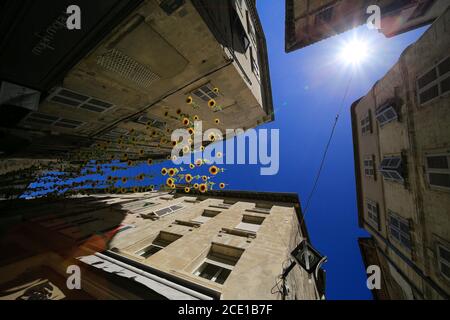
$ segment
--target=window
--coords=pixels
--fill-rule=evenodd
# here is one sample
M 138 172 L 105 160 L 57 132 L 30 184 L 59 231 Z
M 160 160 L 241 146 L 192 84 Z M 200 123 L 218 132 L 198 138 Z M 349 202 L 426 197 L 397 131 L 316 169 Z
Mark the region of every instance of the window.
M 83 109 L 94 112 L 103 112 L 113 107 L 113 104 L 105 101 L 82 94 L 75 92 L 75 91 L 59 87 L 47 98 L 47 100 L 66 106 L 73 108 L 78 108 Z
M 213 244 L 204 262 L 200 266 L 194 273 L 196 275 L 205 279 L 215 282 L 219 284 L 223 284 L 231 273 L 234 267 L 243 253 L 243 249 L 233 247 L 220 244 Z
M 371 112 L 372 111 L 368 110 L 367 116 L 361 120 L 361 131 L 363 135 L 370 133 L 372 133 L 372 125 Z
M 156 216 L 161 217 L 162 217 L 169 214 L 174 212 L 184 207 L 180 205 L 172 205 L 174 206 L 167 207 L 153 212 Z
M 316 14 L 315 19 L 315 24 L 323 23 L 327 23 L 331 21 L 333 16 L 333 7 L 329 7 L 322 10 L 318 13 Z
M 252 24 L 249 12 L 247 10 L 246 12 L 246 21 L 248 33 L 249 33 L 252 40 L 255 45 L 256 45 L 256 36 L 255 31 Z
M 381 127 L 389 123 L 398 119 L 398 115 L 393 104 L 389 103 L 384 105 L 377 109 L 376 114 L 376 118 L 379 123 Z
M 372 154 L 371 156 L 367 156 L 364 160 L 364 171 L 366 176 L 371 177 L 375 177 L 375 162 L 374 158 L 375 158 Z
M 162 231 L 161 231 L 158 235 L 153 241 L 152 244 L 144 248 L 137 252 L 135 253 L 145 258 L 147 258 L 158 252 L 183 236 L 171 233 Z
M 372 224 L 378 231 L 379 228 L 379 208 L 378 203 L 375 202 L 370 200 L 367 200 L 366 203 L 367 210 L 368 222 Z
M 239 16 L 238 15 L 235 10 L 231 10 L 232 28 L 233 32 L 232 33 L 233 48 L 234 50 L 243 54 L 246 53 L 247 50 L 250 43 L 247 34 Z
M 450 280 L 450 251 L 447 247 L 440 243 L 437 246 L 437 253 L 439 269 L 442 275 L 448 280 Z
M 244 215 L 242 219 L 242 222 L 238 224 L 235 228 L 236 229 L 256 234 L 264 220 L 264 218 L 262 217 L 248 215 Z
M 72 129 L 76 129 L 82 126 L 84 122 L 62 118 L 41 113 L 37 112 L 32 112 L 23 120 L 24 124 L 39 125 L 37 126 L 47 125 L 65 128 Z
M 272 206 L 273 205 L 270 205 L 256 204 L 254 208 L 252 209 L 247 209 L 246 211 L 254 212 L 258 213 L 269 214 L 271 210 Z
M 255 59 L 253 50 L 250 46 L 250 55 L 251 61 L 252 71 L 259 80 L 260 78 L 260 73 L 258 64 L 256 60 Z
M 164 129 L 166 124 L 164 122 L 149 118 L 149 117 L 145 115 L 140 115 L 135 121 L 135 122 L 153 127 L 160 129 Z
M 450 91 L 450 57 L 447 57 L 423 75 L 417 79 L 418 96 L 419 104 L 423 105 L 431 101 L 440 96 L 447 95 Z
M 211 99 L 218 97 L 218 95 L 214 92 L 212 87 L 211 84 L 206 84 L 197 89 L 193 91 L 193 94 L 204 101 L 207 102 Z
M 439 155 L 430 155 L 426 156 L 426 171 L 428 178 L 428 182 L 430 186 L 442 188 L 450 189 L 450 154 L 443 154 Z
M 383 176 L 385 180 L 400 182 L 404 182 L 403 173 L 402 157 L 385 157 L 381 163 L 380 167 L 380 171 Z
M 410 224 L 408 220 L 403 218 L 399 216 L 395 213 L 389 210 L 389 233 L 396 241 L 409 250 L 411 249 L 412 245 L 410 231 Z
M 216 216 L 220 213 L 221 213 L 220 211 L 210 210 L 204 210 L 201 216 L 198 217 L 192 220 L 192 221 L 200 223 L 202 223 L 202 224 L 208 221 L 212 218 Z

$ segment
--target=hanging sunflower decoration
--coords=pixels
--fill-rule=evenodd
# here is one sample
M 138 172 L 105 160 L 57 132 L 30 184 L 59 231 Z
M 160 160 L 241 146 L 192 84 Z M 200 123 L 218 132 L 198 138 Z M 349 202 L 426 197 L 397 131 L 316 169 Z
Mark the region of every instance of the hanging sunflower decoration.
M 184 191 L 187 193 L 191 192 L 190 191 L 190 188 L 189 187 L 185 187 Z
M 191 105 L 193 103 L 193 99 L 192 96 L 188 96 L 186 99 L 186 103 L 189 105 Z
M 213 175 L 216 175 L 219 171 L 218 167 L 216 166 L 212 166 L 209 168 L 209 172 Z
M 184 126 L 188 126 L 190 124 L 190 120 L 187 118 L 183 118 L 182 123 Z
M 198 115 L 194 115 L 193 118 L 194 121 L 198 121 L 199 120 L 199 116 Z
M 122 177 L 121 179 L 122 183 L 126 183 L 127 182 L 127 178 L 126 177 Z
M 193 178 L 191 174 L 186 174 L 185 177 L 186 182 L 189 183 L 193 180 Z
M 225 183 L 220 183 L 219 185 L 220 189 L 224 189 L 225 187 Z
M 194 189 L 198 189 L 199 188 L 199 184 L 197 183 L 196 183 L 193 185 Z
M 154 162 L 153 161 L 152 159 L 148 159 L 147 162 L 148 165 L 150 165 Z
M 168 171 L 169 176 L 173 177 L 177 172 L 177 170 L 173 168 L 170 168 Z
M 174 179 L 172 178 L 168 178 L 166 181 L 166 185 L 170 187 L 170 186 L 174 185 Z
M 213 92 L 218 95 L 219 93 L 219 88 L 215 87 L 214 89 L 213 87 Z
M 214 120 L 215 124 L 220 124 L 220 119 L 217 118 Z
M 216 105 L 216 101 L 214 99 L 210 99 L 208 102 L 208 106 L 211 108 L 214 108 Z
M 200 189 L 198 190 L 202 193 L 205 193 L 207 190 L 208 189 L 206 184 L 200 184 L 198 188 Z
M 206 182 L 208 179 L 208 177 L 204 175 L 200 178 L 202 178 L 202 180 Z
M 221 158 L 222 157 L 222 153 L 221 152 L 217 152 L 216 155 L 217 158 Z
M 195 167 L 195 165 L 191 163 L 192 164 L 189 164 L 190 169 L 194 169 Z
M 183 112 L 182 111 L 181 109 L 177 109 L 176 112 L 177 115 L 179 115 Z
M 168 172 L 166 168 L 162 168 L 161 171 L 161 173 L 164 177 Z
M 192 128 L 188 128 L 188 132 L 190 135 L 194 134 L 194 129 Z

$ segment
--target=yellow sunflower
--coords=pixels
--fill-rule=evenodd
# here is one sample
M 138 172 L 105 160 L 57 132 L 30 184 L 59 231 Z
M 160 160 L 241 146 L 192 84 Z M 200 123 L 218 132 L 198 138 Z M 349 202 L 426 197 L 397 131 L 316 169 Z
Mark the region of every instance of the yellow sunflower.
M 213 175 L 216 175 L 219 171 L 218 167 L 216 166 L 212 166 L 209 168 L 209 172 Z

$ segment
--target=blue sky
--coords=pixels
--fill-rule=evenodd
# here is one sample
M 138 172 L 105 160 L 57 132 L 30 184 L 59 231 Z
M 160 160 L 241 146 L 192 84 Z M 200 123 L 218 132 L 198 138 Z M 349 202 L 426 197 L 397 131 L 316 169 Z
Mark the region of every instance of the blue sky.
M 336 130 L 317 189 L 306 216 L 306 223 L 314 246 L 329 259 L 325 266 L 327 273 L 327 299 L 371 299 L 371 295 L 365 284 L 365 274 L 357 243 L 357 237 L 368 235 L 357 226 L 356 199 L 350 113 L 350 104 L 367 93 L 375 82 L 381 78 L 395 63 L 403 50 L 425 31 L 426 27 L 387 40 L 383 35 L 364 26 L 289 54 L 284 53 L 284 1 L 267 1 L 258 1 L 258 9 L 267 40 L 275 114 L 275 121 L 259 128 L 280 129 L 280 170 L 276 176 L 261 176 L 259 165 L 226 165 L 224 173 L 217 177 L 215 182 L 227 182 L 227 189 L 299 193 L 301 201 L 306 201 L 313 184 L 325 146 L 351 74 L 352 80 Z M 365 40 L 369 46 L 369 57 L 359 68 L 346 67 L 337 57 L 344 44 L 355 36 Z M 114 173 L 119 176 L 134 176 L 143 172 L 157 178 L 148 177 L 142 182 L 128 181 L 124 186 L 158 184 L 163 181 L 159 175 L 161 167 L 171 167 L 170 162 L 151 166 L 143 164 L 136 167 Z M 204 173 L 206 168 L 201 168 L 200 175 Z M 109 170 L 105 170 L 105 175 L 110 175 Z

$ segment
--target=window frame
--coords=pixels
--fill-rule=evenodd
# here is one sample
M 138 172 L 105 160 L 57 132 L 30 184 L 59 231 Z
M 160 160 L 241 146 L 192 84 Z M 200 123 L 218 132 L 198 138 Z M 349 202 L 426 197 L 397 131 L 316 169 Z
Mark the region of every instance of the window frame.
M 445 174 L 450 175 L 450 152 L 443 152 L 441 153 L 433 153 L 425 154 L 424 159 L 425 170 L 426 180 L 429 187 L 431 189 L 439 190 L 444 191 L 450 191 L 450 187 L 448 187 L 436 185 L 431 184 L 430 179 L 430 173 L 443 174 Z M 428 158 L 433 157 L 440 157 L 443 156 L 447 157 L 447 163 L 448 169 L 429 168 L 428 162 Z
M 220 283 L 216 281 L 217 279 L 224 270 L 229 270 L 231 275 L 234 266 L 230 265 L 228 266 L 227 264 L 218 262 L 210 259 L 206 258 L 196 270 L 193 274 L 205 280 L 214 282 L 215 283 L 219 285 L 224 285 L 229 276 L 229 275 L 226 277 L 223 283 Z M 212 276 L 211 280 L 206 278 L 201 276 L 202 273 L 209 263 L 209 265 L 212 265 L 217 267 L 220 269 Z
M 412 233 L 411 220 L 402 217 L 393 211 L 389 209 L 388 210 L 388 231 L 390 238 L 400 245 L 406 250 L 411 251 L 413 250 L 413 244 Z M 402 235 L 407 237 L 409 241 L 409 248 L 402 240 Z M 391 222 L 391 218 L 395 219 L 399 222 L 399 226 L 393 226 Z M 407 234 L 402 228 L 401 229 L 400 223 L 402 223 L 407 226 L 408 230 Z M 399 236 L 398 238 L 393 234 L 392 229 L 397 232 Z
M 450 270 L 450 261 L 448 261 L 440 255 L 440 248 L 443 248 L 445 251 L 450 252 L 450 251 L 449 247 L 445 244 L 439 241 L 436 244 L 436 255 L 439 273 L 442 277 L 443 277 L 448 281 L 450 281 L 450 275 L 445 275 L 443 271 L 442 270 L 441 264 L 445 264 Z
M 213 91 L 214 87 L 211 83 L 212 82 L 208 82 L 206 83 L 201 85 L 195 89 L 194 88 L 191 92 L 191 95 L 205 102 L 207 102 L 212 99 L 216 99 L 220 96 Z M 203 87 L 207 87 L 209 90 L 209 92 L 207 92 L 202 89 Z M 199 95 L 196 93 L 197 91 L 201 93 L 201 95 Z M 203 99 L 203 97 L 207 97 L 207 100 Z
M 403 164 L 404 160 L 402 156 L 386 156 L 381 160 L 380 165 L 380 170 L 379 168 L 380 173 L 383 177 L 384 180 L 387 181 L 395 182 L 403 184 L 405 183 L 405 178 L 403 173 L 402 175 L 399 171 L 401 168 L 403 171 Z M 395 167 L 383 166 L 383 162 L 388 159 L 392 160 L 393 159 L 399 159 L 399 165 Z M 400 178 L 396 179 L 391 176 L 395 174 Z
M 447 56 L 436 63 L 431 67 L 427 69 L 418 76 L 416 78 L 416 90 L 418 105 L 420 107 L 424 107 L 432 103 L 439 98 L 444 97 L 450 94 L 450 90 L 444 93 L 442 91 L 442 82 L 450 77 L 450 71 L 441 75 L 439 71 L 439 65 L 445 61 L 445 60 L 450 59 L 450 56 Z M 437 96 L 421 104 L 420 94 L 435 86 L 437 86 L 438 92 Z M 437 78 L 426 85 L 424 87 L 420 88 L 419 84 L 419 80 L 427 74 L 434 69 Z
M 368 155 L 364 157 L 363 162 L 364 173 L 366 177 L 369 177 L 374 179 L 375 181 L 376 179 L 376 170 L 375 155 Z M 366 165 L 367 160 L 371 162 L 371 166 Z M 368 170 L 372 170 L 373 172 L 372 174 L 368 174 L 367 171 Z
M 361 132 L 362 135 L 368 135 L 373 133 L 372 120 L 372 114 L 370 109 L 369 109 L 366 116 L 364 117 L 360 120 Z M 363 123 L 364 121 L 364 125 Z
M 365 206 L 367 214 L 367 220 L 369 224 L 370 224 L 378 230 L 380 230 L 380 208 L 378 202 L 368 199 L 366 199 L 366 206 Z M 369 204 L 373 207 L 376 208 L 376 219 L 372 218 L 374 213 L 371 209 L 370 211 L 368 206 Z
M 399 114 L 396 108 L 395 103 L 391 102 L 389 102 L 384 104 L 377 108 L 375 112 L 375 117 L 380 127 L 381 128 L 392 122 L 397 121 L 398 121 L 399 117 Z M 391 111 L 395 113 L 395 117 L 391 118 L 388 118 L 384 115 L 389 111 Z M 380 121 L 379 117 L 382 116 L 385 118 L 385 121 Z
M 250 58 L 252 73 L 254 74 L 258 81 L 260 81 L 261 77 L 260 73 L 259 66 L 256 59 L 255 60 L 254 52 L 254 48 L 251 46 L 249 46 Z
M 26 115 L 20 122 L 22 126 L 41 127 L 50 126 L 56 128 L 60 128 L 68 130 L 77 130 L 83 127 L 86 123 L 85 121 L 75 120 L 62 117 L 54 115 L 51 115 L 47 113 L 38 111 L 33 111 Z M 54 118 L 53 120 L 47 118 L 48 123 L 42 123 L 30 121 L 29 119 L 35 119 L 40 117 L 36 117 L 37 113 L 38 114 Z M 80 124 L 77 125 L 73 124 L 74 128 L 70 127 L 58 125 L 57 124 L 65 121 L 74 121 Z M 42 121 L 46 122 L 43 119 Z

